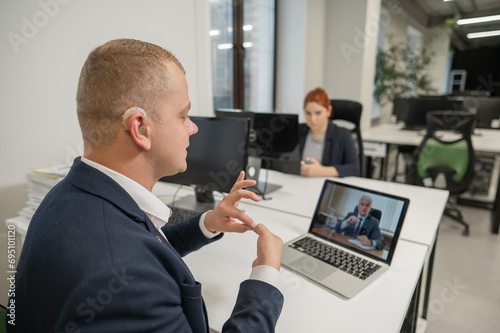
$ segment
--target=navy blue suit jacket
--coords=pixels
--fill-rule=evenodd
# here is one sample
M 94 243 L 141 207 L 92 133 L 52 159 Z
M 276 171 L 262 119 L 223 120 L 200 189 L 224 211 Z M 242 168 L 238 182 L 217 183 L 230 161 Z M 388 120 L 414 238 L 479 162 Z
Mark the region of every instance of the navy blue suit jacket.
M 359 159 L 351 133 L 348 129 L 336 125 L 329 121 L 326 134 L 323 154 L 321 164 L 324 166 L 334 166 L 339 173 L 340 177 L 355 176 L 360 176 L 359 163 Z M 307 124 L 300 124 L 300 153 L 303 159 L 307 156 L 302 156 L 304 149 L 306 138 L 309 131 Z
M 372 241 L 376 241 L 376 249 L 380 250 L 384 248 L 385 242 L 381 234 L 379 226 L 379 220 L 369 214 L 365 218 L 360 231 L 358 235 L 364 235 L 368 237 Z M 341 223 L 347 219 L 351 216 L 357 216 L 357 212 L 347 214 L 343 221 L 338 223 L 335 227 L 336 232 L 343 234 L 348 236 L 355 237 L 355 230 L 356 224 L 349 224 L 343 229 L 341 229 Z
M 180 224 L 166 225 L 163 230 L 169 242 L 164 239 L 146 215 L 124 189 L 106 175 L 82 162 L 77 158 L 67 177 L 54 187 L 45 198 L 31 221 L 17 269 L 15 302 L 16 306 L 16 326 L 8 325 L 8 332 L 30 333 L 63 332 L 208 332 L 207 314 L 201 294 L 201 286 L 194 278 L 181 257 L 209 243 L 220 239 L 222 235 L 209 240 L 204 236 L 199 228 L 199 216 Z M 224 332 L 246 331 L 256 325 L 259 332 L 273 332 L 283 303 L 283 296 L 276 288 L 264 282 L 246 279 L 240 286 L 240 291 L 233 313 L 224 326 Z

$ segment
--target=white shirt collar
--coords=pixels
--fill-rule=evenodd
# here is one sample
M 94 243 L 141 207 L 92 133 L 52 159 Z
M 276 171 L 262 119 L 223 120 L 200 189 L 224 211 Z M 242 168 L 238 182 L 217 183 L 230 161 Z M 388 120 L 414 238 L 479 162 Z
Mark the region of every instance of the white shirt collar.
M 119 173 L 100 164 L 90 160 L 82 156 L 81 161 L 90 166 L 102 172 L 111 178 L 121 186 L 133 199 L 144 212 L 149 216 L 153 216 L 158 219 L 151 219 L 158 229 L 162 226 L 157 224 L 166 224 L 171 214 L 171 209 L 157 197 L 155 195 L 139 184 L 131 179 Z

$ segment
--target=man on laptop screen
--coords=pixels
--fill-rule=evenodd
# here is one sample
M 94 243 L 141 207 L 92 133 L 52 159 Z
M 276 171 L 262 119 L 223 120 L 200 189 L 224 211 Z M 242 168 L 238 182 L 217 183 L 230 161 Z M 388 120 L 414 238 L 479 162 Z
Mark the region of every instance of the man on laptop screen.
M 300 274 L 346 298 L 350 298 L 380 276 L 383 272 L 389 268 L 396 246 L 409 203 L 408 199 L 368 189 L 350 185 L 335 180 L 325 180 L 320 196 L 307 233 L 292 240 L 285 244 L 283 254 L 282 265 Z
M 358 246 L 364 249 L 383 249 L 385 245 L 385 242 L 381 234 L 379 226 L 379 220 L 371 214 L 372 197 L 364 194 L 360 199 L 359 203 L 354 211 L 354 212 L 348 214 L 344 220 L 336 225 L 335 228 L 336 232 L 345 235 L 352 237 L 359 242 Z

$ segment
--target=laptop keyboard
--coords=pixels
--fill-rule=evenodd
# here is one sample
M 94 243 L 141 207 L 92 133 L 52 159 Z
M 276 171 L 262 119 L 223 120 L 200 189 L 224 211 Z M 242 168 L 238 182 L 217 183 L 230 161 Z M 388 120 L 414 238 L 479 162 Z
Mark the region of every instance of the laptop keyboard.
M 367 260 L 349 253 L 338 248 L 319 241 L 310 237 L 305 237 L 289 245 L 291 247 L 296 249 L 335 267 L 362 280 L 366 279 L 382 266 L 371 262 Z
M 195 216 L 200 215 L 200 212 L 195 210 L 176 207 L 174 206 L 175 207 L 171 207 L 172 211 L 172 215 L 170 217 L 168 221 L 168 224 L 174 224 L 178 223 L 183 222 L 189 218 Z

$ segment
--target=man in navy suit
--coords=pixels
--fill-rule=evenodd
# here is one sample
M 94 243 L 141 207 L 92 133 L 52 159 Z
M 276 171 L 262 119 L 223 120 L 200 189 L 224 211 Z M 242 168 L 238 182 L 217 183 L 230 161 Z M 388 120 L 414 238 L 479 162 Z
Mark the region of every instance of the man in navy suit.
M 185 170 L 189 136 L 197 132 L 197 126 L 189 119 L 190 101 L 183 67 L 171 53 L 155 45 L 135 40 L 112 40 L 91 52 L 82 69 L 77 92 L 77 112 L 84 142 L 84 156 L 76 159 L 67 177 L 55 186 L 45 198 L 31 221 L 17 269 L 15 295 L 9 300 L 16 305 L 15 325 L 8 325 L 8 332 L 30 333 L 67 332 L 209 332 L 208 320 L 200 287 L 181 257 L 221 238 L 224 232 L 244 232 L 252 230 L 258 234 L 257 253 L 249 279 L 242 282 L 233 312 L 223 328 L 223 332 L 273 332 L 283 304 L 283 296 L 277 287 L 283 242 L 263 225 L 256 225 L 252 219 L 236 207 L 241 199 L 260 200 L 255 194 L 243 189 L 256 183 L 245 179 L 243 171 L 230 192 L 215 209 L 181 223 L 169 226 L 170 209 L 150 192 L 159 179 Z
M 384 248 L 385 242 L 379 228 L 379 220 L 369 214 L 371 209 L 372 201 L 370 196 L 365 195 L 360 198 L 359 203 L 357 207 L 357 211 L 347 214 L 343 221 L 337 224 L 335 227 L 336 232 L 347 235 L 359 240 L 364 246 L 379 250 Z

